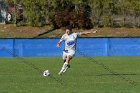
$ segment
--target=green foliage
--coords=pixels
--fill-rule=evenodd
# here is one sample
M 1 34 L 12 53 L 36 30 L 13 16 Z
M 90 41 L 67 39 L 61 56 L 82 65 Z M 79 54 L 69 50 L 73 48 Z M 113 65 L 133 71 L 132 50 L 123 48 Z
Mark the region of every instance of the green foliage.
M 101 26 L 99 25 L 107 26 L 111 26 L 112 23 L 114 19 L 113 18 L 114 15 L 122 15 L 124 18 L 123 23 L 124 25 L 126 16 L 130 15 L 130 14 L 135 16 L 135 19 L 140 16 L 140 4 L 139 0 L 4 0 L 9 4 L 13 4 L 17 6 L 19 4 L 23 6 L 24 12 L 23 14 L 26 20 L 26 23 L 33 26 L 43 26 L 47 24 L 50 24 L 54 26 L 54 28 L 65 26 L 65 25 L 70 24 L 74 26 L 75 27 L 86 28 L 88 23 L 89 25 L 90 23 L 90 27 L 92 27 L 91 24 L 92 24 L 95 26 Z M 129 12 L 132 11 L 133 11 L 133 13 Z
M 14 0 L 6 0 L 4 1 L 8 4 L 14 4 Z
M 57 24 L 59 28 L 60 27 L 68 25 L 72 25 L 73 27 L 84 28 L 92 28 L 92 24 L 90 20 L 90 13 L 91 11 L 89 5 L 83 2 L 83 3 L 76 2 L 72 3 L 73 2 L 69 1 L 64 3 L 66 3 L 66 5 L 61 5 L 63 4 L 59 3 L 59 7 L 61 7 L 60 10 L 61 8 L 61 12 L 58 8 L 55 16 L 56 24 L 56 26 Z M 70 5 L 67 5 L 68 4 Z

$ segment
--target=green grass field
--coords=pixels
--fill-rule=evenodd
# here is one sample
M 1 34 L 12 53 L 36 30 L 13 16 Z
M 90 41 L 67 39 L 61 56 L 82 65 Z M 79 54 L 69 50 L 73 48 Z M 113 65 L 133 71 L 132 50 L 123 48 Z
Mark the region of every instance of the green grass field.
M 71 62 L 71 67 L 64 75 L 60 76 L 59 77 L 58 73 L 62 65 L 62 59 L 60 58 L 55 58 L 51 57 L 53 58 L 23 58 L 25 59 L 17 58 L 0 58 L 0 93 L 140 93 L 140 57 L 96 57 L 93 59 L 97 61 L 95 62 L 90 58 L 79 57 L 75 57 Z M 44 77 L 42 76 L 42 72 L 47 69 L 50 71 L 51 75 L 50 77 Z

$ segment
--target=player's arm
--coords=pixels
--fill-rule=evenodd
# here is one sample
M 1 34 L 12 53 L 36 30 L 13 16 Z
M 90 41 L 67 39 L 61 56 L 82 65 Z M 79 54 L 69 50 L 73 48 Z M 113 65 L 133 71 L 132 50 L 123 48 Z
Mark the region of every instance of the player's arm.
M 97 33 L 97 30 L 93 30 L 95 31 L 87 31 L 81 32 L 81 35 L 84 35 Z
M 62 42 L 62 40 L 60 40 L 57 44 L 57 46 L 59 49 Z
M 63 35 L 58 43 L 57 42 L 57 47 L 60 48 L 61 44 L 64 40 L 64 35 Z

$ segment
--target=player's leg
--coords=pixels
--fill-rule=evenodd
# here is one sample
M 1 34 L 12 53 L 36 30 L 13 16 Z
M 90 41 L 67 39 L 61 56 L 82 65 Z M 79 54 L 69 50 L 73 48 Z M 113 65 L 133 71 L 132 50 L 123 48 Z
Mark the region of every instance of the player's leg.
M 75 54 L 75 51 L 69 51 L 69 53 L 67 53 L 66 61 L 64 62 L 67 62 L 69 64 L 71 59 L 72 59 Z
M 67 56 L 64 60 L 63 58 L 63 63 L 67 62 L 66 61 Z M 68 64 L 68 68 L 70 68 L 70 64 Z M 71 59 L 72 59 L 72 58 L 71 57 Z
M 69 65 L 70 60 L 72 59 L 72 55 L 67 55 L 65 63 L 66 61 Z
M 63 60 L 63 63 L 65 63 L 68 55 L 69 55 L 69 53 L 64 51 L 63 52 L 63 58 L 62 56 Z M 71 54 L 70 55 L 71 57 Z
M 64 50 L 63 52 L 63 56 L 62 57 L 64 62 L 62 67 L 59 73 L 57 74 L 61 75 L 62 74 L 64 69 L 66 68 L 67 64 L 65 63 L 67 56 L 67 54 Z
M 59 75 L 60 75 L 66 71 L 70 66 L 69 63 L 73 56 L 74 56 L 75 52 L 76 51 L 72 51 L 68 53 L 64 52 L 63 53 L 63 60 L 66 60 L 63 65 L 59 73 Z
M 66 67 L 63 71 L 63 73 L 66 72 L 67 69 L 70 68 L 70 64 L 69 64 L 73 57 L 75 53 L 75 51 L 69 51 L 68 55 L 67 53 L 66 62 L 64 62 L 68 65 Z
M 70 68 L 70 64 L 69 63 L 72 58 L 72 56 L 71 55 L 67 55 L 66 62 L 63 64 L 67 64 L 67 65 L 63 71 L 63 73 L 66 72 L 67 69 Z
M 68 57 L 64 57 L 63 59 L 63 63 L 67 62 L 66 61 L 66 58 Z M 70 68 L 70 65 L 68 63 L 68 68 Z M 72 59 L 72 58 L 71 57 L 71 59 Z

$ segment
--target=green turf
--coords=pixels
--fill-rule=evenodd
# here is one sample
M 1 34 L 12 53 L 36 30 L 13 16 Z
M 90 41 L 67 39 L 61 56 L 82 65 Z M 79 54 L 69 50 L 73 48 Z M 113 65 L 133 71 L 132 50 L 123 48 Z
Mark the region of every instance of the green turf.
M 95 63 L 92 58 L 80 57 L 75 57 L 71 62 L 71 67 L 64 75 L 60 76 L 59 77 L 58 73 L 62 65 L 62 59 L 60 58 L 23 58 L 25 59 L 17 58 L 0 58 L 0 93 L 140 93 L 140 57 L 97 57 L 93 59 L 97 61 Z M 51 76 L 49 77 L 43 77 L 41 72 L 46 69 L 50 69 Z

